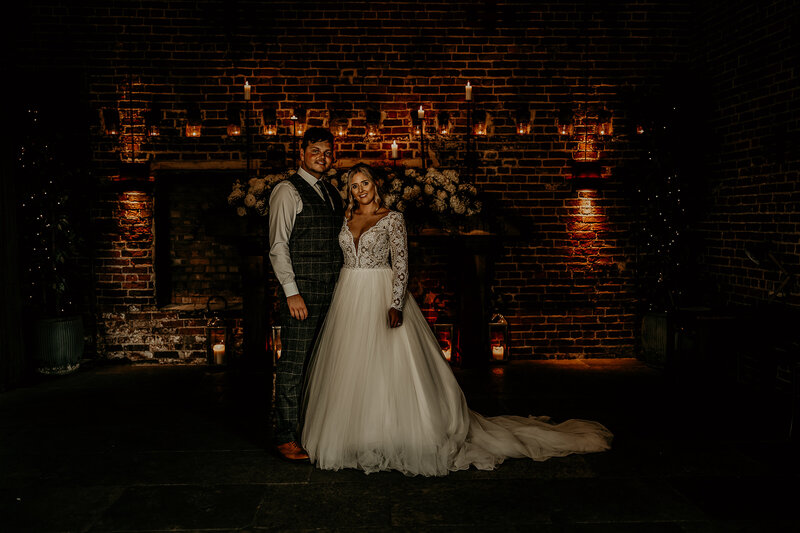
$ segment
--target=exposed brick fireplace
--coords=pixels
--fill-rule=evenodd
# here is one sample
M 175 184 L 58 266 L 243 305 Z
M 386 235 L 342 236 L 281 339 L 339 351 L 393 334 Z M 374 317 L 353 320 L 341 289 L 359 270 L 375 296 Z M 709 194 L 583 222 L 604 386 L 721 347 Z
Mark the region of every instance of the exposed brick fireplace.
M 85 107 L 91 165 L 100 193 L 92 213 L 95 230 L 94 270 L 98 357 L 197 362 L 206 361 L 204 309 L 209 297 L 224 297 L 238 342 L 243 342 L 248 296 L 268 301 L 277 289 L 262 259 L 263 220 L 236 217 L 224 201 L 233 179 L 289 167 L 296 150 L 294 115 L 307 126 L 328 126 L 338 135 L 338 168 L 357 162 L 454 168 L 477 186 L 487 200 L 484 214 L 493 233 L 481 274 L 487 279 L 476 325 L 499 303 L 509 323 L 512 359 L 611 357 L 635 353 L 640 312 L 638 307 L 635 184 L 645 179 L 630 164 L 648 156 L 636 134 L 642 93 L 702 106 L 701 81 L 720 101 L 695 121 L 708 121 L 716 131 L 737 130 L 717 146 L 704 146 L 710 169 L 709 216 L 697 226 L 709 243 L 698 253 L 705 287 L 721 289 L 724 302 L 749 303 L 765 300 L 783 274 L 742 260 L 743 247 L 756 241 L 755 230 L 740 231 L 748 215 L 758 211 L 757 230 L 780 232 L 773 248 L 791 271 L 798 224 L 789 208 L 796 196 L 797 161 L 784 149 L 797 125 L 783 126 L 781 106 L 759 105 L 753 87 L 749 99 L 766 125 L 753 123 L 747 132 L 737 128 L 748 114 L 727 91 L 744 76 L 725 69 L 729 52 L 724 29 L 736 16 L 717 17 L 712 7 L 700 9 L 687 2 L 579 3 L 453 2 L 434 0 L 424 3 L 399 1 L 378 5 L 278 2 L 112 2 L 99 6 L 66 7 L 57 2 L 37 2 L 28 10 L 17 53 L 17 79 L 28 80 L 45 70 L 55 79 L 80 79 L 76 103 Z M 421 303 L 437 298 L 443 319 L 465 321 L 463 267 L 477 241 L 455 237 L 446 241 L 412 236 L 412 291 Z M 611 111 L 614 135 L 599 152 L 600 187 L 574 185 L 573 149 L 559 132 L 562 110 L 582 107 Z M 429 130 L 424 146 L 415 130 L 415 109 L 425 107 Z M 148 164 L 144 177 L 127 180 L 121 162 Z M 468 113 L 485 121 L 480 136 L 467 131 Z M 755 132 L 765 132 L 748 152 L 736 148 Z M 712 23 L 702 37 L 692 33 L 694 18 Z M 797 283 L 786 285 L 786 301 L 796 306 Z M 186 137 L 186 126 L 196 122 L 201 128 L 198 137 Z M 266 328 L 271 305 L 262 315 L 250 317 Z M 243 135 L 231 135 L 228 126 L 238 118 Z M 399 160 L 389 161 L 392 140 L 398 144 Z M 465 83 L 472 87 L 470 108 L 465 100 Z M 251 87 L 251 100 L 244 101 L 244 81 Z M 767 49 L 762 53 L 775 65 L 780 61 Z M 707 177 L 699 170 L 689 178 L 696 182 Z M 769 86 L 782 95 L 781 78 Z M 377 121 L 377 136 L 369 136 L 370 123 Z

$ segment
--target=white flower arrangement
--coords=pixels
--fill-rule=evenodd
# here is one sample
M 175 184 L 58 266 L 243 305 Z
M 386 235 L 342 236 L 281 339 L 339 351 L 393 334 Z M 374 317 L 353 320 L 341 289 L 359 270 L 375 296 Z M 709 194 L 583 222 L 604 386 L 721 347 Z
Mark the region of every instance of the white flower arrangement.
M 423 174 L 419 169 L 407 168 L 401 173 L 397 173 L 393 169 L 389 169 L 385 186 L 389 193 L 385 195 L 384 200 L 387 206 L 402 212 L 412 208 L 428 209 L 439 215 L 471 216 L 481 213 L 482 203 L 478 198 L 478 190 L 473 184 L 461 183 L 458 172 L 452 169 L 439 170 L 435 168 L 430 168 Z
M 234 206 L 238 216 L 245 216 L 248 214 L 255 214 L 260 216 L 264 216 L 268 215 L 269 209 L 269 194 L 276 184 L 285 179 L 292 174 L 288 171 L 279 173 L 269 174 L 263 177 L 258 177 L 250 178 L 245 184 L 240 180 L 236 180 L 232 186 L 232 190 L 227 199 L 229 205 Z
M 439 216 L 468 217 L 480 214 L 482 207 L 477 188 L 469 183 L 461 183 L 458 172 L 452 169 L 439 170 L 431 167 L 425 171 L 413 168 L 399 169 L 388 167 L 376 173 L 380 177 L 378 184 L 385 193 L 383 197 L 387 207 L 402 212 L 409 218 L 425 219 L 427 214 L 433 213 Z M 275 185 L 289 177 L 294 171 L 286 171 L 249 179 L 246 183 L 236 180 L 228 197 L 228 204 L 235 208 L 237 215 L 244 216 L 251 214 L 267 216 L 269 212 L 269 196 Z M 347 202 L 347 185 L 343 178 L 346 170 L 330 169 L 327 174 L 328 181 L 338 190 L 343 201 Z

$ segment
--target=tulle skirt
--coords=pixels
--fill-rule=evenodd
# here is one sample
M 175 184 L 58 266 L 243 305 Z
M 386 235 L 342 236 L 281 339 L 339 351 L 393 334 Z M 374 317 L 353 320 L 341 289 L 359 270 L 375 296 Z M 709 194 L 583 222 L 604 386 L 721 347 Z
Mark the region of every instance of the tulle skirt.
M 493 469 L 507 457 L 529 457 L 537 461 L 568 454 L 603 451 L 610 447 L 612 434 L 597 421 L 571 420 L 555 425 L 546 417 L 499 416 L 486 418 L 469 410 L 462 392 L 430 328 L 412 297 L 408 295 L 404 304 L 403 325 L 397 328 L 388 327 L 388 313 L 391 303 L 392 269 L 356 269 L 344 268 L 341 272 L 328 313 L 315 346 L 306 375 L 302 443 L 314 464 L 323 469 L 358 468 L 368 473 L 384 470 L 397 470 L 409 475 L 445 475 L 450 471 L 474 467 L 486 470 Z

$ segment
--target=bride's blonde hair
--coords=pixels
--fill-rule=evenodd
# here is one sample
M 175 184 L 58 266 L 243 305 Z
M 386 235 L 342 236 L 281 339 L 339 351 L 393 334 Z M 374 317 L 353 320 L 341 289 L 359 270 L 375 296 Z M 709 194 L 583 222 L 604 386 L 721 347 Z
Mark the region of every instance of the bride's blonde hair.
M 346 178 L 348 203 L 345 212 L 345 218 L 350 221 L 357 203 L 353 195 L 351 187 L 351 179 L 358 174 L 363 174 L 373 185 L 377 202 L 377 210 L 384 206 L 384 201 L 382 196 L 372 168 L 368 165 L 364 163 L 359 163 L 350 168 L 345 177 Z

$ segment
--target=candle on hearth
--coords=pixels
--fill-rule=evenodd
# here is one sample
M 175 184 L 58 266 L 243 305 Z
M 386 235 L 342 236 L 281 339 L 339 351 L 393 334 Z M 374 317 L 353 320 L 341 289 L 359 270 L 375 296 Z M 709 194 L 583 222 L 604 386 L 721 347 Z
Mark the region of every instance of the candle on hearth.
M 468 81 L 465 87 L 466 94 L 465 92 L 465 100 L 467 101 L 471 101 L 472 99 L 472 87 Z
M 391 155 L 392 159 L 397 159 L 398 157 L 398 146 L 396 141 L 393 141 L 391 145 Z
M 223 343 L 219 343 L 212 346 L 214 357 L 214 363 L 218 365 L 222 365 L 225 352 L 225 347 Z
M 423 119 L 424 117 L 424 110 L 422 105 L 421 104 L 417 112 L 418 113 L 418 117 L 419 119 Z
M 251 100 L 250 99 L 251 87 L 249 84 L 247 80 L 246 79 L 244 86 L 244 99 L 247 101 Z
M 451 360 L 452 355 L 452 351 L 450 347 L 448 347 L 441 350 L 443 351 L 443 355 L 446 361 L 450 362 Z
M 503 360 L 504 352 L 504 347 L 501 345 L 492 345 L 492 356 L 494 360 L 498 360 L 499 361 Z

